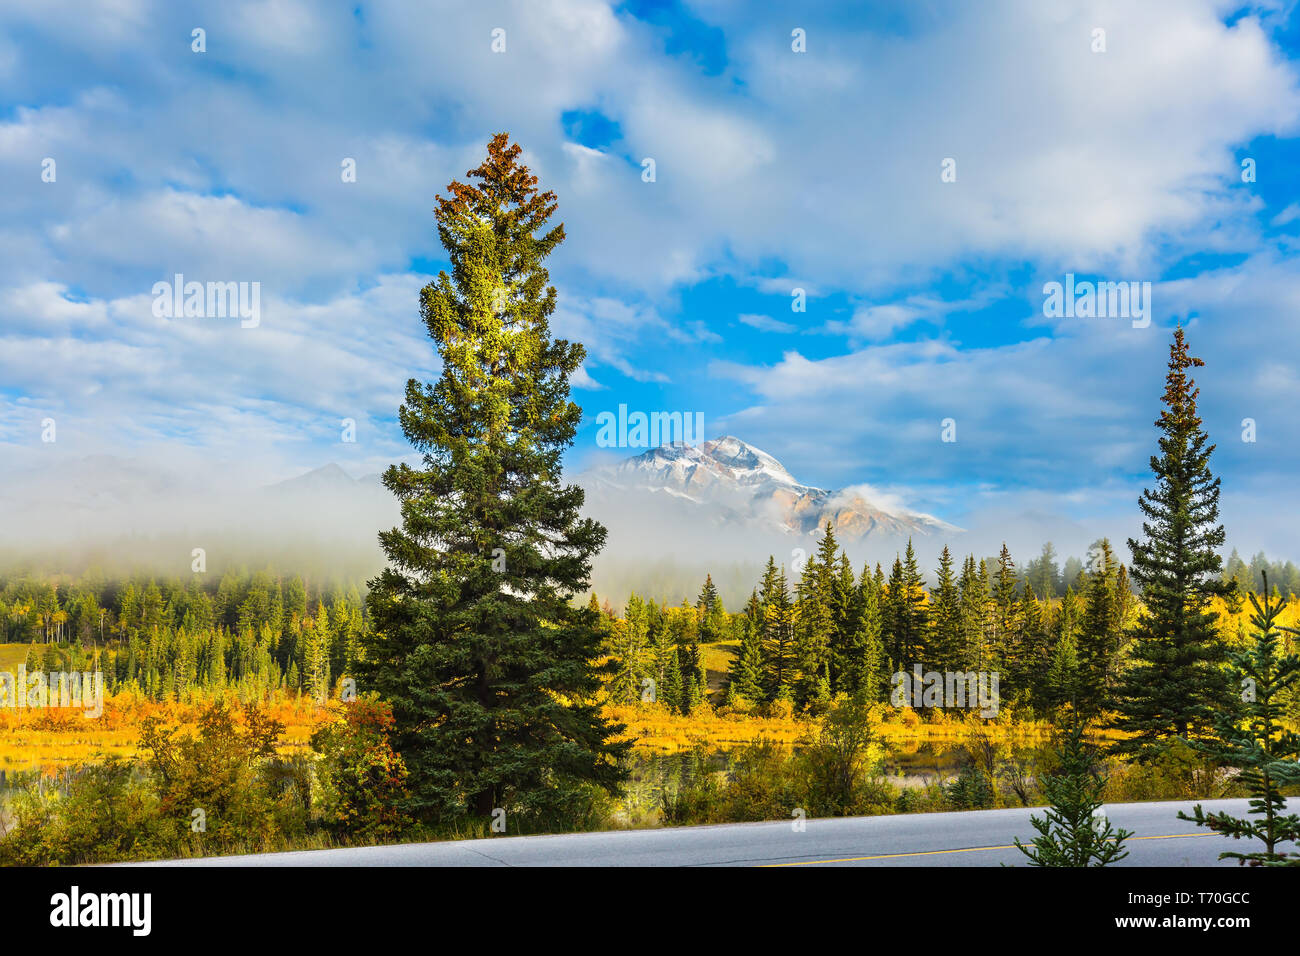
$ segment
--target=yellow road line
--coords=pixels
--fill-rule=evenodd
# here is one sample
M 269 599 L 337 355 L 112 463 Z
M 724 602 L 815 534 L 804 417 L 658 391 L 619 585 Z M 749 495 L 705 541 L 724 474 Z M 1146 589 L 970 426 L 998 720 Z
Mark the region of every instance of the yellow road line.
M 1007 845 L 911 852 L 846 858 L 761 864 L 763 868 L 806 866 L 828 863 L 840 863 L 903 858 L 999 850 L 1016 849 L 1015 844 Z M 1130 837 L 1129 840 L 1156 840 L 1214 836 L 1219 835 L 1214 833 L 1192 833 L 1188 834 L 1160 835 Z

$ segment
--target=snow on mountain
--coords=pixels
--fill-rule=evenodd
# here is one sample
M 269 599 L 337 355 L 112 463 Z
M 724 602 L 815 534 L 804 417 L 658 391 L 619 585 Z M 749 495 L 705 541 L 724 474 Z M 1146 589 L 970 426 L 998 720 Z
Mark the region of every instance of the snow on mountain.
M 961 530 L 927 515 L 870 501 L 856 488 L 834 491 L 802 484 L 773 456 L 733 436 L 725 436 L 694 446 L 678 443 L 658 447 L 615 464 L 590 471 L 581 478 L 590 491 L 592 506 L 649 507 L 666 505 L 665 499 L 673 499 L 675 510 L 693 505 L 696 518 L 731 527 L 738 525 L 774 529 L 798 536 L 815 535 L 829 520 L 837 536 L 850 541 L 874 535 L 893 537 L 924 536 Z

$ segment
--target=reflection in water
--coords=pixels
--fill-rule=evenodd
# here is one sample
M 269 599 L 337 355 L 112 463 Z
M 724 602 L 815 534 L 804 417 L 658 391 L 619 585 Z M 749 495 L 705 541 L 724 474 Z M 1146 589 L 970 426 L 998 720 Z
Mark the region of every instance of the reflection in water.
M 673 795 L 684 785 L 688 785 L 704 774 L 730 772 L 740 747 L 711 751 L 683 751 L 674 753 L 634 752 L 630 760 L 631 776 L 626 786 L 622 805 L 629 820 L 656 816 L 664 794 Z M 926 742 L 902 750 L 892 751 L 881 764 L 880 773 L 897 788 L 921 788 L 931 783 L 947 781 L 956 775 L 966 758 L 962 749 L 948 743 L 938 744 Z
M 920 791 L 937 784 L 953 787 L 954 783 L 972 777 L 1004 791 L 1004 799 L 1022 801 L 1032 788 L 1032 781 L 1042 760 L 1047 741 L 996 742 L 987 736 L 974 735 L 964 740 L 936 740 L 896 742 L 889 747 L 878 768 L 877 775 L 901 793 Z M 745 748 L 734 748 L 667 753 L 634 751 L 630 759 L 631 776 L 622 801 L 622 821 L 631 825 L 657 823 L 664 796 L 675 796 L 679 790 L 707 774 L 725 774 L 733 770 L 737 757 Z M 785 751 L 792 754 L 800 748 L 790 747 Z M 950 795 L 948 799 L 960 801 L 961 797 Z

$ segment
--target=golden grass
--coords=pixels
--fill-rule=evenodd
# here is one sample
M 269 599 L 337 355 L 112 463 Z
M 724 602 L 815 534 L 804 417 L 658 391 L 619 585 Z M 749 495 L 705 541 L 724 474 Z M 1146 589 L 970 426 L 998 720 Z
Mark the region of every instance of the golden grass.
M 23 643 L 0 643 L 0 671 L 16 674 L 25 663 L 28 651 L 34 645 Z
M 759 737 L 787 747 L 816 732 L 819 720 L 782 714 L 745 713 L 701 708 L 689 716 L 677 714 L 658 704 L 635 704 L 622 706 L 608 705 L 603 710 L 611 720 L 626 726 L 619 740 L 632 740 L 637 751 L 669 753 L 695 749 L 724 750 L 751 743 Z M 956 746 L 980 735 L 998 744 L 1032 744 L 1049 739 L 1054 729 L 1045 721 L 984 720 L 972 715 L 935 714 L 924 719 L 910 708 L 897 709 L 878 707 L 878 735 L 892 749 L 903 753 L 914 752 L 924 745 L 945 749 L 943 745 Z M 1097 736 L 1121 736 L 1115 731 L 1101 731 Z
M 717 691 L 722 689 L 732 665 L 739 652 L 739 642 L 720 642 L 700 645 L 702 661 L 705 670 L 710 691 Z
M 40 769 L 47 774 L 80 762 L 95 762 L 114 756 L 129 758 L 139 755 L 139 725 L 146 716 L 158 716 L 167 724 L 193 731 L 200 711 L 213 698 L 200 696 L 188 702 L 156 703 L 130 693 L 106 697 L 102 716 L 88 719 L 80 709 L 0 708 L 0 771 Z M 313 729 L 331 718 L 337 705 L 321 706 L 308 699 L 283 697 L 265 703 L 263 709 L 286 726 L 280 752 L 285 755 L 306 750 Z
M 127 758 L 138 756 L 139 724 L 146 716 L 158 716 L 167 723 L 191 730 L 207 697 L 188 702 L 154 703 L 132 693 L 107 697 L 102 717 L 88 720 L 78 710 L 0 709 L 0 770 L 39 769 L 49 772 L 80 762 L 100 761 L 111 755 Z M 727 750 L 762 738 L 787 747 L 817 730 L 817 720 L 782 713 L 747 713 L 704 707 L 685 717 L 658 704 L 605 705 L 604 712 L 612 721 L 626 725 L 620 740 L 632 740 L 637 751 L 668 753 L 694 749 Z M 909 753 L 922 745 L 959 744 L 979 732 L 1001 743 L 1038 741 L 1050 735 L 1050 726 L 1037 722 L 987 721 L 941 714 L 924 720 L 913 711 L 881 708 L 880 737 L 894 749 Z M 331 718 L 336 705 L 321 706 L 302 698 L 281 698 L 265 704 L 267 710 L 287 727 L 281 753 L 304 752 L 313 729 Z
M 627 727 L 618 740 L 633 740 L 634 749 L 653 752 L 673 752 L 701 747 L 712 750 L 746 744 L 760 737 L 784 744 L 791 744 L 804 735 L 811 725 L 809 721 L 790 717 L 764 717 L 741 714 L 720 714 L 703 707 L 688 717 L 671 711 L 659 704 L 635 704 L 626 706 L 607 705 L 603 711 L 609 719 Z

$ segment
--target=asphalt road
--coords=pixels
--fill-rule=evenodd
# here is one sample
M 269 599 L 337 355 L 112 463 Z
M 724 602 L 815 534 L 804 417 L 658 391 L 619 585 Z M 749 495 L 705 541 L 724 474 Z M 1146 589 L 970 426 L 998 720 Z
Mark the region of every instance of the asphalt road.
M 1024 856 L 1011 844 L 1014 836 L 1027 843 L 1035 835 L 1029 819 L 1039 808 L 806 820 L 800 833 L 790 821 L 524 837 L 499 836 L 490 839 L 211 858 L 143 864 L 147 866 L 844 866 L 969 866 L 1028 865 Z M 1247 844 L 1215 835 L 1177 818 L 1177 811 L 1193 807 L 1194 802 L 1111 804 L 1104 809 L 1113 825 L 1134 831 L 1123 866 L 1235 866 L 1235 861 L 1218 862 L 1217 854 L 1227 849 L 1243 850 Z M 1247 799 L 1201 801 L 1207 810 L 1227 810 L 1236 815 L 1246 815 Z

